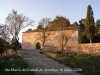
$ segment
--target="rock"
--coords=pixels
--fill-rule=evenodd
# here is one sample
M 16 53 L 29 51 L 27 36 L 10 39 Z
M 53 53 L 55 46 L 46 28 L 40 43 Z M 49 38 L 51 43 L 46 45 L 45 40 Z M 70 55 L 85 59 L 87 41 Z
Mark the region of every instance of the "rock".
M 9 50 L 5 50 L 2 54 L 2 57 L 7 56 L 9 56 L 17 53 L 12 49 L 7 49 Z
M 11 62 L 13 59 L 14 58 L 10 58 Z
M 4 60 L 1 61 L 4 62 Z

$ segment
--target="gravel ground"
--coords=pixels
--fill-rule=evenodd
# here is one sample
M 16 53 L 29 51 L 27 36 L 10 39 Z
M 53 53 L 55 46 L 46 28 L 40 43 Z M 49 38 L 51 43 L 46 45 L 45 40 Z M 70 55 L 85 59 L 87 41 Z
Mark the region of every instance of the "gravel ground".
M 75 72 L 77 71 L 71 71 L 73 70 L 68 67 L 62 64 L 61 64 L 58 62 L 50 58 L 49 58 L 45 55 L 38 53 L 41 51 L 39 50 L 18 50 L 18 54 L 25 60 L 30 67 L 31 68 L 30 71 L 34 71 L 37 75 L 81 75 Z

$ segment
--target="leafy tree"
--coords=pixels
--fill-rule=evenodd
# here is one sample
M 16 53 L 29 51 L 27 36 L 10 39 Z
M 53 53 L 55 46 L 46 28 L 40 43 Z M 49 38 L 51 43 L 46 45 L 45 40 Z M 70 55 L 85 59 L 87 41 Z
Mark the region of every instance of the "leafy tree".
M 30 29 L 26 30 L 28 31 L 32 31 L 31 27 Z
M 79 20 L 79 24 L 80 22 L 79 27 L 80 25 L 79 30 L 79 35 L 81 40 L 78 42 L 83 43 L 84 38 L 83 40 L 84 37 L 83 32 L 84 34 L 85 27 L 83 23 L 82 24 L 82 20 Z
M 56 17 L 52 22 L 52 26 L 50 27 L 61 28 L 63 26 L 68 27 L 70 24 L 69 18 L 68 20 L 66 17 L 60 16 L 56 16 Z
M 92 43 L 92 39 L 94 35 L 94 28 L 95 30 L 94 22 L 93 11 L 91 5 L 88 5 L 87 11 L 86 22 L 85 33 L 86 37 L 90 40 L 90 43 Z
M 84 32 L 85 28 L 85 26 L 82 22 L 81 20 L 79 21 L 80 25 L 79 23 L 80 29 L 81 30 L 79 31 Z
M 60 47 L 62 53 L 69 39 L 72 34 L 73 33 L 70 33 L 66 32 L 66 27 L 69 27 L 70 23 L 69 19 L 65 18 L 67 17 L 60 16 L 56 16 L 56 17 L 52 22 L 51 27 L 53 28 L 54 27 L 58 29 L 59 33 L 56 37 L 56 38 L 59 42 L 59 45 Z
M 78 26 L 78 24 L 75 20 L 74 25 L 77 26 Z
M 69 37 L 70 35 L 68 35 L 68 33 L 66 32 L 66 29 L 64 28 L 69 27 L 70 23 L 69 19 L 67 19 L 66 17 L 63 17 L 63 16 L 56 16 L 56 18 L 52 22 L 51 21 L 49 25 L 51 25 L 51 26 L 47 26 L 51 28 L 57 28 L 59 30 L 59 36 L 56 36 L 56 39 L 59 41 L 59 46 L 60 46 L 61 52 L 63 52 L 64 49 L 69 39 Z M 71 33 L 70 33 L 71 34 Z
M 43 28 L 42 25 L 38 25 L 37 28 L 38 29 L 42 29 Z
M 99 18 L 96 22 L 96 29 L 95 27 L 96 36 L 99 32 L 100 28 L 100 22 Z

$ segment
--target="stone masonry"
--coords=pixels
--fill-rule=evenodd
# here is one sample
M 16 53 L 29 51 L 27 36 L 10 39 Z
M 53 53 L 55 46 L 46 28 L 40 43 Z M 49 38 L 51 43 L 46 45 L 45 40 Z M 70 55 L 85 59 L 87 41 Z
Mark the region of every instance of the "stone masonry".
M 69 44 L 78 44 L 79 40 L 78 31 L 77 29 L 68 29 L 70 30 L 67 29 L 63 31 L 63 34 L 62 34 L 62 31 L 58 30 L 54 31 L 55 30 L 48 31 L 44 34 L 48 35 L 48 34 L 50 35 L 46 37 L 48 38 L 46 38 L 44 46 L 51 46 L 58 47 L 60 49 L 62 39 L 62 35 L 65 35 L 64 36 L 64 38 L 67 38 L 67 42 L 66 43 Z M 35 30 L 27 32 L 23 32 L 22 39 L 22 48 L 25 49 L 36 49 L 37 44 L 39 43 L 40 47 L 41 50 L 42 46 L 42 42 L 43 44 L 42 39 L 43 39 L 42 36 L 43 36 L 41 31 Z M 64 42 L 65 43 L 66 39 L 63 40 Z

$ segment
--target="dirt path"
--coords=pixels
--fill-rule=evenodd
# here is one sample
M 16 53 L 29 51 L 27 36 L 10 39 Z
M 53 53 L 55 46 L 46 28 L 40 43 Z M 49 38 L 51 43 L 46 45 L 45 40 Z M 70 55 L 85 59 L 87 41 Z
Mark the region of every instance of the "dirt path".
M 48 57 L 44 55 L 39 53 L 41 51 L 39 50 L 18 50 L 18 52 L 22 58 L 26 61 L 31 68 L 31 70 L 36 72 L 37 75 L 81 75 L 74 72 L 76 71 L 71 71 L 73 70 L 68 67 L 64 65 L 63 65 L 56 61 L 50 58 L 48 58 Z

